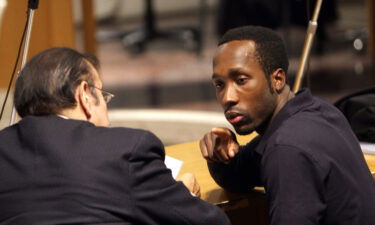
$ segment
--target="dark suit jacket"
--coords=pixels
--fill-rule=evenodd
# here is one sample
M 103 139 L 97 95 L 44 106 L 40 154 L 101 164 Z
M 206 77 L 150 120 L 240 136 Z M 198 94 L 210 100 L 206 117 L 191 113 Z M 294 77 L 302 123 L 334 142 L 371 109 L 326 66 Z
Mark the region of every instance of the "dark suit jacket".
M 223 212 L 218 208 L 192 196 L 181 182 L 177 182 L 172 178 L 170 170 L 166 168 L 163 162 L 164 158 L 164 149 L 159 139 L 149 132 L 141 130 L 122 128 L 111 128 L 97 127 L 87 121 L 69 120 L 54 116 L 35 117 L 31 116 L 23 119 L 19 123 L 0 131 L 0 224 L 24 225 L 31 224 L 39 225 L 50 224 L 157 224 L 165 225 L 178 224 L 194 224 L 211 225 L 229 224 L 228 220 Z

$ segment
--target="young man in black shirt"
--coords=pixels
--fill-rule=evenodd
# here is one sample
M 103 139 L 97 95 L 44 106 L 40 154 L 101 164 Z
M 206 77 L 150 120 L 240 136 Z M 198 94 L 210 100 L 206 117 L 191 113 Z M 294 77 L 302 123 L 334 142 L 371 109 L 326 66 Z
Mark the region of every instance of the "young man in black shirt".
M 317 98 L 313 97 L 308 89 L 304 89 L 295 94 L 291 91 L 287 81 L 288 59 L 282 39 L 270 29 L 260 27 L 248 26 L 230 30 L 223 36 L 213 61 L 213 74 L 212 78 L 218 100 L 222 106 L 226 117 L 238 134 L 245 135 L 255 131 L 260 135 L 245 146 L 239 146 L 233 132 L 225 128 L 214 128 L 202 138 L 200 145 L 203 157 L 207 160 L 211 174 L 218 184 L 231 191 L 249 191 L 253 186 L 264 185 L 269 203 L 270 225 L 292 225 L 313 224 L 326 225 L 330 224 L 375 225 L 375 185 L 365 161 L 358 142 L 344 116 L 333 106 Z

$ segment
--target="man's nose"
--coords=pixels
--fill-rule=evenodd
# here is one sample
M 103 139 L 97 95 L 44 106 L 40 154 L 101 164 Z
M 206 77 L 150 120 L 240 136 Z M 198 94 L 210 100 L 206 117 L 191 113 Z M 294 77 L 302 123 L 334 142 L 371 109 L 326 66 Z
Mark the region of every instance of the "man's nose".
M 237 104 L 239 99 L 238 98 L 237 91 L 232 87 L 228 85 L 228 86 L 225 91 L 223 97 L 223 103 L 226 107 L 231 106 Z

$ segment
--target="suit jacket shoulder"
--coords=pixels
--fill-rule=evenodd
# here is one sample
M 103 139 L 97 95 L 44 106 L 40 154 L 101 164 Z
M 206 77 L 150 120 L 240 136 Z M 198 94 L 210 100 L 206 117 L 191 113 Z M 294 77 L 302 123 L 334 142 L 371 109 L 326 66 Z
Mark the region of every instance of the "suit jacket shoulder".
M 109 222 L 123 224 L 202 224 L 213 225 L 230 224 L 223 212 L 218 208 L 192 196 L 181 182 L 177 182 L 172 178 L 170 170 L 164 165 L 164 148 L 160 140 L 153 134 L 147 131 L 127 128 L 113 128 L 97 127 L 88 122 L 75 120 L 67 120 L 56 116 L 26 117 L 17 124 L 0 132 L 0 209 L 0 224 L 89 224 L 99 223 L 104 224 Z

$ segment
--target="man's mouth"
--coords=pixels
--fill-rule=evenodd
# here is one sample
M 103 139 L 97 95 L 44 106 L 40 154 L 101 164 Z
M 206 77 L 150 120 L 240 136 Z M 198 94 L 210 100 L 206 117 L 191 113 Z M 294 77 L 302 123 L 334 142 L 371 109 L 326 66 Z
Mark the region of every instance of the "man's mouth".
M 226 112 L 225 114 L 226 118 L 230 123 L 234 125 L 239 123 L 244 119 L 244 115 L 241 114 L 236 112 Z

